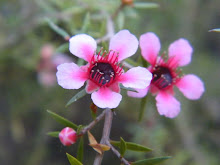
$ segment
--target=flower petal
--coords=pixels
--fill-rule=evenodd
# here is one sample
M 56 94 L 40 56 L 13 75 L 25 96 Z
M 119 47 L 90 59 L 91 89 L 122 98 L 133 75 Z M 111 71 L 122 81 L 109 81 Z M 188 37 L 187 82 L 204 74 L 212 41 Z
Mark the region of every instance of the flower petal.
M 73 59 L 72 59 L 68 56 L 64 54 L 55 54 L 52 58 L 53 65 L 54 63 L 56 67 L 57 66 L 64 63 L 69 63 L 73 62 Z
M 127 30 L 122 30 L 120 31 L 112 37 L 110 41 L 109 50 L 112 50 L 116 52 L 119 52 L 119 55 L 118 60 L 121 61 L 124 59 L 129 57 L 133 55 L 137 51 L 138 45 L 138 41 L 136 37 Z
M 101 108 L 116 108 L 119 104 L 122 99 L 122 95 L 118 93 L 114 92 L 107 88 L 103 87 L 104 88 L 100 88 L 97 92 L 93 92 L 91 96 L 92 100 L 93 100 L 94 104 Z
M 172 62 L 172 63 L 176 64 L 175 63 L 179 66 L 184 66 L 190 63 L 191 62 L 191 58 L 193 50 L 193 49 L 190 44 L 186 39 L 180 38 L 182 39 L 177 40 L 174 42 L 169 46 L 169 51 L 168 49 L 169 53 L 168 52 L 169 56 L 169 57 L 173 57 Z
M 91 36 L 84 34 L 78 34 L 80 35 L 76 35 L 70 38 L 69 43 L 69 49 L 71 53 L 80 58 L 82 58 L 87 61 L 89 62 L 91 59 L 93 55 L 96 50 L 97 46 L 96 42 Z
M 150 84 L 152 77 L 152 73 L 147 70 L 146 68 L 140 67 L 135 67 L 128 70 L 128 71 L 120 76 L 118 81 L 122 83 L 124 85 L 122 86 L 128 87 L 142 89 L 146 88 Z
M 86 87 L 86 91 L 87 93 L 91 93 L 98 89 L 99 87 L 99 86 L 90 80 L 88 80 L 87 83 Z
M 151 32 L 147 32 L 149 33 L 146 33 L 140 36 L 140 43 L 141 53 L 144 59 L 150 63 L 150 64 L 154 64 L 156 62 L 157 56 L 159 52 L 161 47 L 159 38 L 153 33 Z
M 78 89 L 84 85 L 84 83 L 88 78 L 88 76 L 86 72 L 85 72 L 78 66 L 74 63 L 65 63 L 58 66 L 57 69 L 58 70 L 56 74 L 58 83 L 61 86 L 66 89 Z
M 203 93 L 205 89 L 204 85 L 201 79 L 195 75 L 191 74 L 187 75 L 186 75 L 182 78 L 181 79 L 176 85 L 183 94 L 183 95 L 189 99 L 194 100 L 199 99 Z
M 146 96 L 148 92 L 149 88 L 149 85 L 147 88 L 143 89 L 135 89 L 137 92 L 128 91 L 127 94 L 128 96 L 132 97 L 141 98 Z
M 179 114 L 180 110 L 180 102 L 177 100 L 171 95 L 167 93 L 161 92 L 156 96 L 156 104 L 158 111 L 160 115 L 163 115 L 170 118 L 174 118 L 175 117 Z
M 119 93 L 120 93 L 120 89 L 119 84 L 120 83 L 116 82 L 112 84 L 108 87 L 113 91 Z

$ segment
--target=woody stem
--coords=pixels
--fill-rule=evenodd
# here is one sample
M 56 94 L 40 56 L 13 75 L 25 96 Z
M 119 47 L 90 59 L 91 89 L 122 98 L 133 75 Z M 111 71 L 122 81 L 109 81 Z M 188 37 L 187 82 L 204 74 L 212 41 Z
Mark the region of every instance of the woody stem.
M 105 111 L 105 119 L 103 131 L 102 137 L 100 143 L 100 144 L 104 144 L 108 145 L 107 142 L 108 144 L 111 129 L 113 116 L 113 112 L 111 111 L 112 110 L 107 108 Z M 97 154 L 94 161 L 93 165 L 101 165 L 101 164 L 103 157 L 104 153 L 102 154 L 98 154 L 97 152 Z

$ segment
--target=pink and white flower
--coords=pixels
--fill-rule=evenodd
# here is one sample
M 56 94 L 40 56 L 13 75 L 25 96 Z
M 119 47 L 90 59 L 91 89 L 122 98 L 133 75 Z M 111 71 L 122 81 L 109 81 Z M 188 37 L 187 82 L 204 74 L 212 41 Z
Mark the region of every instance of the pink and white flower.
M 64 146 L 69 146 L 73 144 L 77 141 L 77 134 L 75 130 L 69 127 L 65 127 L 64 130 L 63 128 L 59 134 L 59 138 L 61 142 Z
M 71 58 L 64 54 L 59 53 L 55 53 L 55 50 L 52 45 L 48 44 L 45 44 L 41 49 L 40 59 L 36 69 L 37 69 L 37 77 L 38 81 L 43 87 L 47 88 L 54 87 L 56 84 L 56 78 L 55 74 L 57 70 L 57 66 L 63 63 L 71 62 L 72 61 Z
M 180 76 L 180 72 L 178 69 L 178 67 L 184 66 L 190 63 L 193 50 L 189 42 L 185 39 L 181 38 L 172 43 L 169 47 L 168 52 L 168 59 L 166 59 L 162 56 L 158 56 L 160 49 L 160 42 L 158 37 L 152 32 L 144 33 L 140 38 L 140 43 L 141 53 L 143 57 L 146 61 L 150 63 L 149 69 L 153 76 L 150 86 L 146 88 L 141 90 L 137 89 L 138 93 L 130 92 L 129 90 L 128 95 L 132 97 L 139 97 L 139 98 L 143 97 L 147 94 L 148 90 L 154 95 L 156 95 L 156 103 L 157 109 L 160 115 L 163 115 L 170 118 L 174 118 L 179 114 L 180 110 L 180 102 L 174 98 L 174 93 L 174 89 L 173 91 L 174 86 L 177 86 L 184 96 L 191 100 L 195 100 L 200 98 L 204 91 L 204 85 L 201 79 L 195 75 L 189 74 L 184 76 Z
M 136 67 L 128 70 L 125 74 L 123 68 L 119 65 L 122 60 L 131 56 L 137 51 L 138 45 L 138 41 L 136 37 L 127 30 L 122 30 L 111 38 L 109 47 L 109 51 L 101 51 L 97 54 L 95 53 L 97 46 L 96 41 L 90 36 L 85 34 L 81 34 L 73 36 L 69 41 L 70 42 L 69 49 L 71 53 L 78 57 L 83 59 L 89 63 L 84 66 L 78 66 L 74 63 L 67 63 L 59 65 L 57 74 L 56 74 L 59 85 L 66 89 L 78 89 L 83 86 L 85 82 L 87 82 L 86 89 L 87 93 L 91 93 L 91 97 L 95 105 L 101 108 L 116 108 L 119 104 L 122 98 L 119 85 L 121 83 L 123 86 L 128 87 L 140 89 L 144 89 L 149 85 L 152 78 L 152 74 L 145 68 L 141 67 Z

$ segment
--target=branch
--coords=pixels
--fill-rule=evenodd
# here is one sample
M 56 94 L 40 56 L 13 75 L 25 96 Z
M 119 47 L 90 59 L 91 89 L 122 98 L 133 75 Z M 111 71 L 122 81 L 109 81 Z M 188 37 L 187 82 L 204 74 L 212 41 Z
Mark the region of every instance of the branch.
M 103 112 L 94 120 L 88 125 L 82 129 L 79 135 L 77 136 L 81 136 L 94 127 L 96 123 L 97 123 L 104 118 L 105 114 L 107 110 L 106 108 L 104 111 L 103 109 Z
M 109 139 L 112 123 L 113 115 L 113 111 L 112 113 L 111 109 L 106 109 L 105 112 L 105 121 L 104 125 L 103 132 L 100 144 L 104 144 L 109 146 L 115 155 L 126 165 L 130 165 L 130 164 L 126 159 L 122 157 L 120 153 L 111 145 Z M 95 158 L 94 163 L 93 165 L 101 165 L 102 160 L 104 155 L 104 153 L 102 154 L 97 154 Z
M 130 164 L 126 159 L 122 157 L 120 153 L 113 147 L 109 141 L 109 139 L 106 143 L 111 149 L 116 156 L 126 165 L 130 165 Z
M 119 12 L 126 6 L 122 3 L 121 4 L 112 15 L 111 18 L 114 19 L 118 16 Z
M 111 129 L 113 116 L 113 112 L 111 111 L 112 110 L 107 108 L 105 111 L 105 120 L 104 125 L 103 132 L 100 144 L 106 144 L 107 146 L 107 143 L 109 140 L 110 133 Z M 103 157 L 104 154 L 97 154 L 95 158 L 94 163 L 93 165 L 101 165 L 101 164 Z
M 101 43 L 101 42 L 109 40 L 114 34 L 114 25 L 113 21 L 110 16 L 107 15 L 107 25 L 106 26 L 107 34 L 101 38 L 97 39 L 96 40 L 97 44 Z

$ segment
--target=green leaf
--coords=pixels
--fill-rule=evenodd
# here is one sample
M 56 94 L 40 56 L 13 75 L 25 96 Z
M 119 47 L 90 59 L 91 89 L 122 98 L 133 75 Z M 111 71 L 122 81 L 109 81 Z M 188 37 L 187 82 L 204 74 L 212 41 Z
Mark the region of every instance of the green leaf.
M 49 110 L 47 110 L 47 111 L 55 120 L 61 124 L 62 124 L 67 127 L 70 127 L 76 130 L 77 130 L 77 128 L 78 126 L 70 121 L 59 115 Z
M 101 36 L 100 37 L 104 36 L 106 32 L 106 21 L 107 23 L 106 19 L 101 22 L 100 30 L 99 31 Z
M 83 59 L 79 58 L 78 57 L 77 64 L 78 66 L 82 66 L 83 65 L 85 61 Z
M 126 143 L 122 137 L 120 139 L 120 153 L 122 157 L 123 157 L 127 148 Z
M 51 132 L 46 133 L 50 136 L 58 138 L 59 137 L 59 133 L 61 132 L 57 131 L 54 131 L 52 132 Z
M 160 6 L 156 3 L 146 2 L 135 2 L 134 5 L 135 8 L 146 9 L 150 9 L 157 8 Z
M 146 107 L 148 95 L 146 96 L 141 99 L 140 108 L 139 112 L 138 121 L 141 121 L 143 119 L 144 113 L 146 109 Z
M 70 37 L 70 36 L 66 31 L 59 27 L 48 18 L 45 18 L 46 23 L 47 22 L 51 29 L 53 29 L 56 33 L 60 35 L 65 39 L 71 38 Z
M 220 32 L 220 28 L 216 28 L 218 29 L 212 29 L 208 31 L 210 32 Z
M 136 66 L 140 66 L 140 64 L 136 62 L 131 59 L 128 58 L 124 60 L 126 61 L 126 62 L 131 65 L 135 67 Z
M 117 22 L 119 30 L 123 29 L 125 20 L 125 16 L 123 12 L 121 12 L 118 14 L 117 21 Z
M 61 45 L 56 49 L 56 51 L 54 52 L 59 53 L 63 53 L 67 51 L 68 49 L 69 51 L 69 43 L 65 43 Z
M 79 5 L 75 6 L 71 6 L 70 8 L 65 9 L 65 11 L 63 12 L 71 14 L 76 14 L 83 13 L 85 9 L 85 8 Z
M 95 120 L 97 116 L 96 112 L 95 114 L 94 111 L 91 110 L 90 112 L 91 112 L 92 119 Z
M 75 95 L 70 99 L 66 105 L 66 107 L 67 107 L 73 103 L 74 102 L 83 97 L 87 94 L 85 89 L 82 90 Z
M 144 56 L 139 56 L 138 58 L 138 62 L 142 64 L 143 67 L 147 68 L 149 65 L 149 63 L 142 57 Z
M 135 89 L 129 87 L 125 87 L 121 84 L 120 83 L 120 88 L 128 91 L 137 92 Z
M 132 142 L 125 142 L 126 144 L 127 150 L 130 150 L 138 152 L 148 152 L 153 150 L 151 149 L 146 147 Z M 120 142 L 118 141 L 111 141 L 111 144 L 115 146 L 120 148 Z
M 163 157 L 153 158 L 142 160 L 141 160 L 131 163 L 131 165 L 155 165 L 161 163 L 166 160 L 172 158 L 168 156 L 167 157 Z
M 71 165 L 83 165 L 81 162 L 74 157 L 67 153 L 66 154 L 68 159 Z
M 81 31 L 81 33 L 86 33 L 88 28 L 89 28 L 90 22 L 90 13 L 88 12 L 85 17 L 84 20 L 83 25 Z
M 83 127 L 82 125 L 79 125 L 77 129 L 77 135 L 79 135 Z
M 84 150 L 83 145 L 84 147 L 84 140 L 82 136 L 80 139 L 80 141 L 78 147 L 77 154 L 77 158 L 81 163 L 83 160 L 83 156 Z

